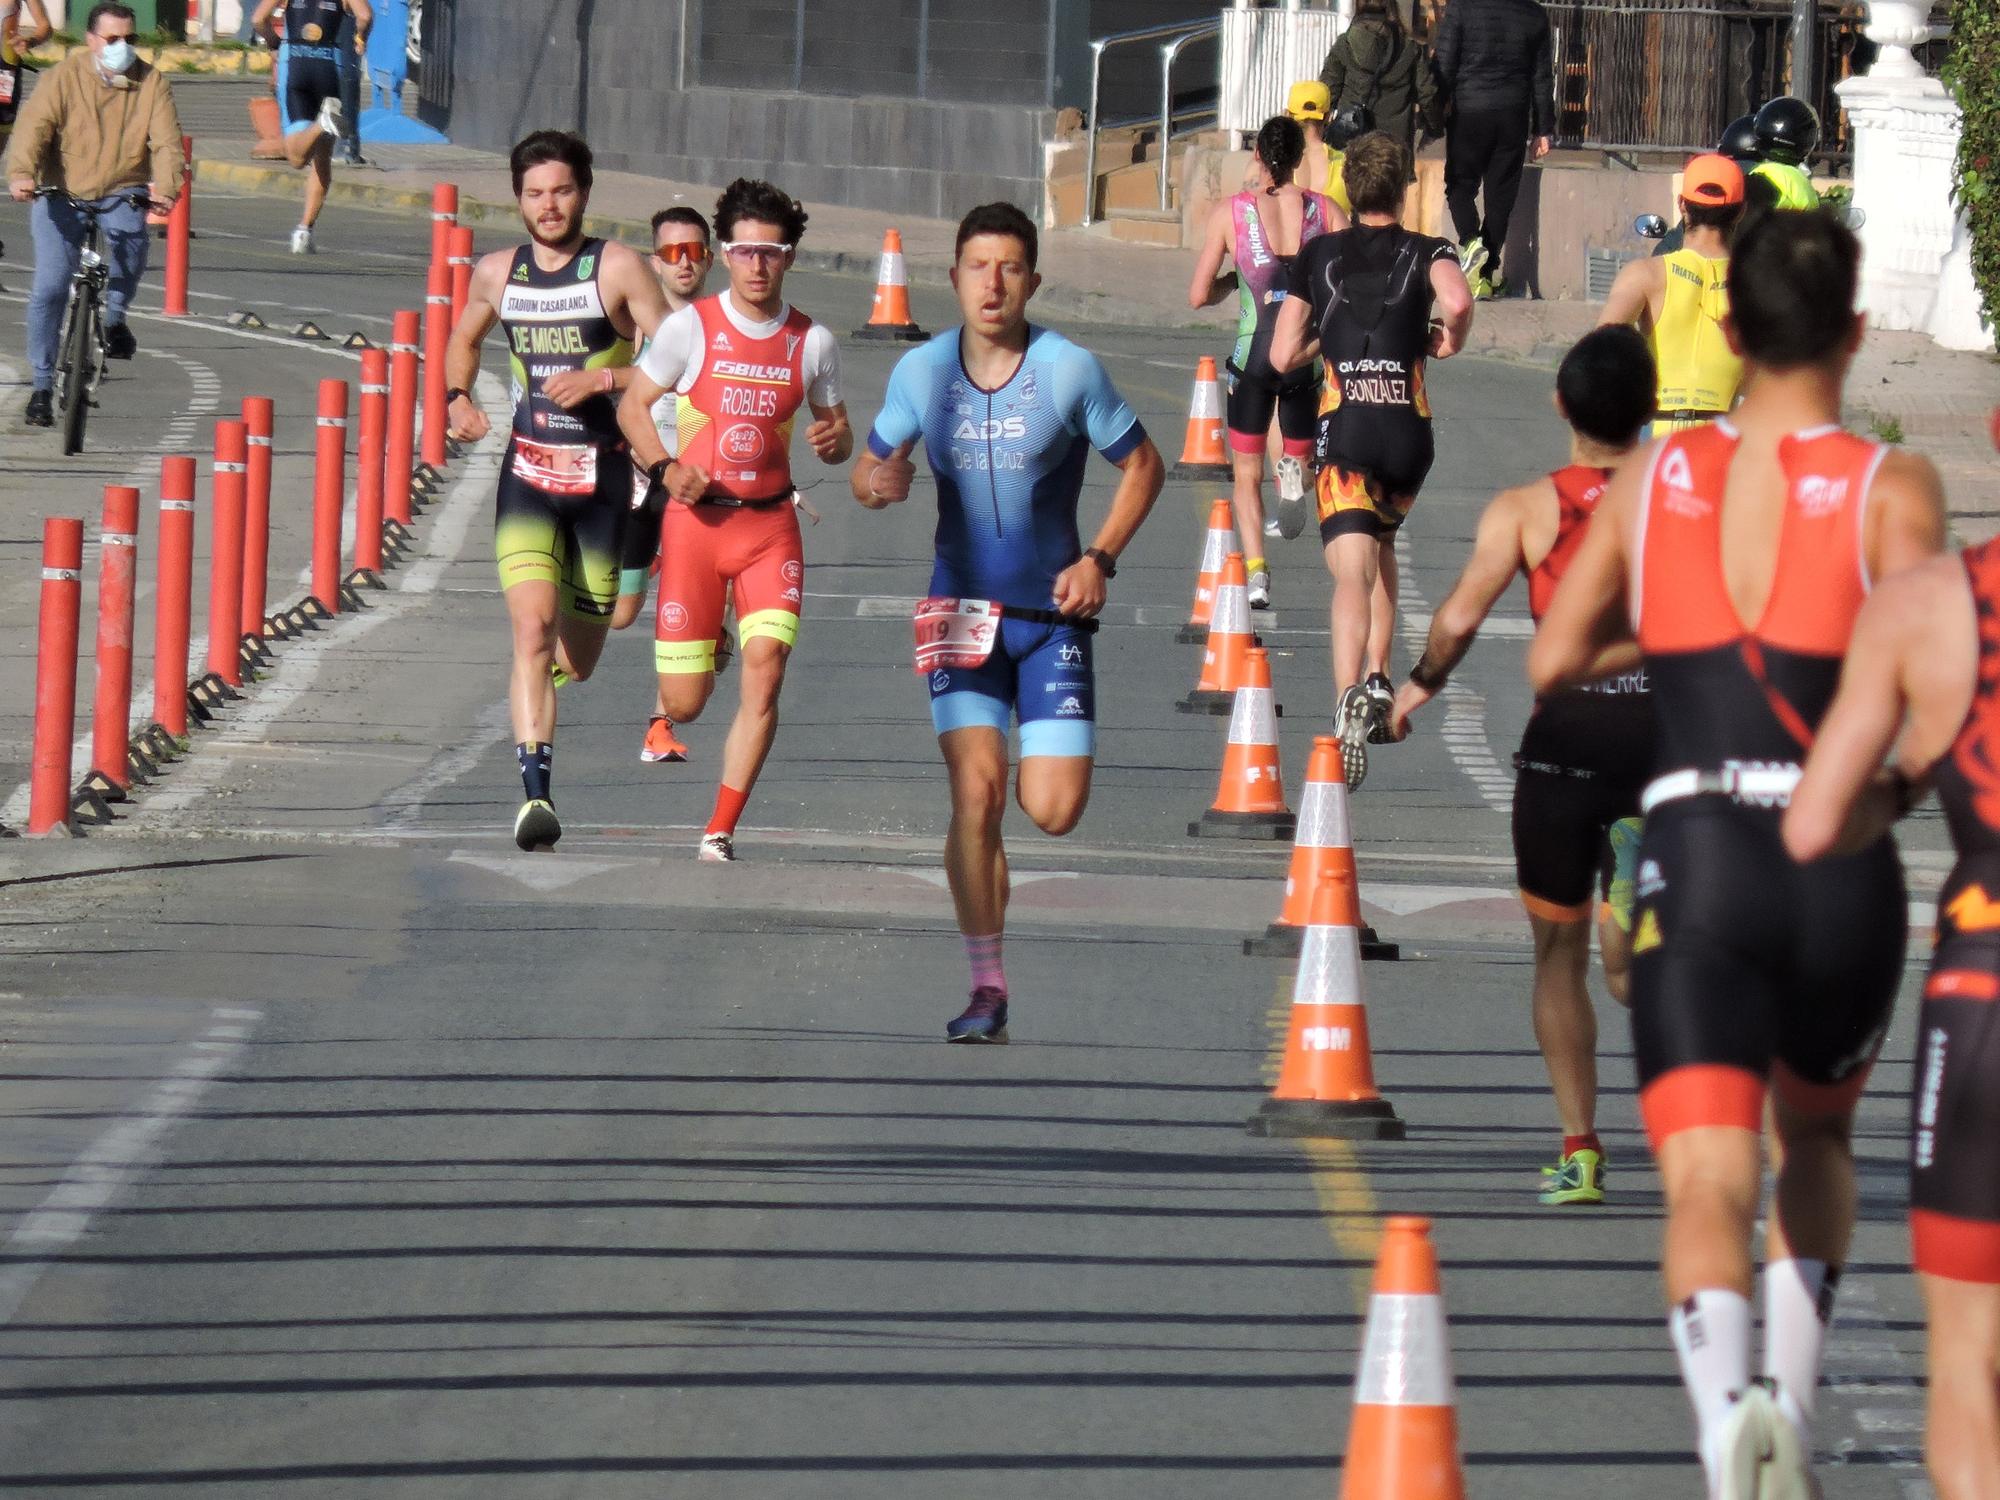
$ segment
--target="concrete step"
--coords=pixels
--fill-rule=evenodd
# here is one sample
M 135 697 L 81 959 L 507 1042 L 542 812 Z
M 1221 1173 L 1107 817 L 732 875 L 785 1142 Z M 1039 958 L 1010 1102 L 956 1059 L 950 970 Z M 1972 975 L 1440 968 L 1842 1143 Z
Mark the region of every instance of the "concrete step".
M 1141 209 L 1120 209 L 1107 214 L 1098 226 L 1107 236 L 1124 243 L 1148 245 L 1177 250 L 1183 246 L 1182 216 L 1177 209 L 1162 211 L 1155 208 Z

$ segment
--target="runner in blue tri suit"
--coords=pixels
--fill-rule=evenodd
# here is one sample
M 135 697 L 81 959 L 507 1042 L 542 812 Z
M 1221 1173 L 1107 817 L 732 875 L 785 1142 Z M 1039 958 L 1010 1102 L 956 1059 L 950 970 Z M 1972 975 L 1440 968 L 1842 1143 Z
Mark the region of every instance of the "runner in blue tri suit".
M 1095 357 L 1052 331 L 1028 325 L 1025 306 L 1037 288 L 1037 232 L 1031 220 L 1009 204 L 975 208 L 960 225 L 952 279 L 966 321 L 902 358 L 851 482 L 856 500 L 873 510 L 907 499 L 915 472 L 908 455 L 923 440 L 940 495 L 931 596 L 918 611 L 918 660 L 930 687 L 933 718 L 954 798 L 944 862 L 972 970 L 972 1003 L 946 1028 L 949 1041 L 1005 1041 L 1008 995 L 1001 956 L 1008 879 L 1000 826 L 1007 798 L 1009 719 L 1021 723 L 1018 804 L 1044 832 L 1060 837 L 1077 824 L 1088 798 L 1094 749 L 1092 639 L 1115 563 L 1159 495 L 1165 472 L 1159 453 Z M 1091 447 L 1122 471 L 1109 512 L 1087 548 L 1078 529 L 1078 501 Z

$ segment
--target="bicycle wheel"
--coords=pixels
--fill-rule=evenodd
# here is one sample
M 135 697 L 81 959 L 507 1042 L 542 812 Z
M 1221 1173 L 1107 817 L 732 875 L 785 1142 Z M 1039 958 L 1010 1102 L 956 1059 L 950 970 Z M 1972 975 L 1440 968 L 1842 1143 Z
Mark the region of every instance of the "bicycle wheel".
M 78 289 L 71 299 L 63 332 L 58 372 L 58 390 L 64 455 L 71 455 L 81 452 L 89 402 L 89 387 L 94 352 L 91 348 L 92 328 L 94 317 L 94 296 L 87 285 Z

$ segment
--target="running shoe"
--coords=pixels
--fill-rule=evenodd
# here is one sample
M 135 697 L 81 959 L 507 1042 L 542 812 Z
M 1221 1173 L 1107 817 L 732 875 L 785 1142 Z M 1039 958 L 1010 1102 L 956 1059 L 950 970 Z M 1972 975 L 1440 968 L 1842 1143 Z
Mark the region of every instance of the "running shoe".
M 1494 295 L 1493 283 L 1483 274 L 1477 274 L 1468 278 L 1468 285 L 1475 301 L 1491 300 Z
M 1279 497 L 1276 520 L 1278 534 L 1287 540 L 1297 538 L 1305 528 L 1308 512 L 1308 487 L 1304 462 L 1296 456 L 1286 455 L 1279 458 L 1275 466 L 1277 488 Z
M 1628 817 L 1615 822 L 1609 827 L 1608 838 L 1613 858 L 1613 869 L 1607 892 L 1607 901 L 1613 920 L 1622 932 L 1631 933 L 1636 899 L 1636 878 L 1644 821 L 1639 817 Z
M 1480 237 L 1476 236 L 1459 249 L 1459 259 L 1462 271 L 1469 282 L 1480 275 L 1490 259 L 1488 250 Z
M 706 833 L 699 842 L 697 850 L 698 862 L 734 862 L 736 858 L 733 845 L 733 835 L 726 833 Z
M 1539 1195 L 1541 1204 L 1552 1206 L 1577 1205 L 1601 1205 L 1604 1201 L 1604 1162 L 1599 1152 L 1584 1147 L 1561 1157 L 1555 1165 L 1542 1168 L 1542 1175 L 1548 1180 Z
M 314 121 L 322 132 L 331 136 L 338 137 L 342 132 L 342 105 L 338 97 L 328 97 L 323 103 Z
M 1344 776 L 1349 791 L 1358 789 L 1365 779 L 1368 766 L 1367 745 L 1372 714 L 1367 687 L 1357 683 L 1344 690 L 1336 706 L 1335 734 L 1340 741 Z
M 664 715 L 656 714 L 650 717 L 639 757 L 643 763 L 684 762 L 688 759 L 688 748 L 678 739 L 673 722 Z
M 1487 279 L 1487 295 L 1491 298 L 1503 298 L 1508 294 L 1509 284 L 1496 268 Z
M 962 1013 L 947 1024 L 946 1033 L 947 1041 L 957 1043 L 1003 1043 L 1007 1041 L 1008 1000 L 1005 992 L 993 987 L 983 987 L 972 991 L 969 1005 Z
M 128 325 L 122 323 L 107 323 L 103 330 L 104 351 L 108 359 L 131 360 L 138 349 L 137 339 Z
M 1778 1492 L 1763 1484 L 1774 1452 L 1777 1427 L 1788 1426 L 1777 1411 L 1767 1383 L 1759 1378 L 1738 1393 L 1718 1435 L 1720 1462 L 1714 1494 L 1715 1500 L 1772 1500 Z
M 289 245 L 291 255 L 308 255 L 314 252 L 314 235 L 311 226 L 299 225 L 291 233 Z
M 1772 1377 L 1763 1377 L 1759 1383 L 1769 1388 L 1773 1414 L 1770 1453 L 1760 1477 L 1759 1500 L 1821 1500 L 1822 1492 L 1812 1472 L 1810 1452 L 1792 1421 L 1786 1416 Z
M 514 837 L 518 847 L 525 851 L 552 848 L 561 836 L 561 826 L 551 803 L 539 798 L 526 801 L 518 812 L 514 828 Z
M 1367 739 L 1370 744 L 1387 744 L 1393 742 L 1390 724 L 1395 695 L 1393 685 L 1384 673 L 1370 673 L 1363 684 L 1368 698 L 1370 718 Z
M 1270 575 L 1268 569 L 1259 569 L 1249 574 L 1247 582 L 1247 597 L 1250 608 L 1257 610 L 1267 610 L 1271 608 Z
M 1279 520 L 1275 514 L 1266 518 L 1263 527 L 1263 535 L 1268 538 L 1279 539 L 1284 539 L 1284 534 Z

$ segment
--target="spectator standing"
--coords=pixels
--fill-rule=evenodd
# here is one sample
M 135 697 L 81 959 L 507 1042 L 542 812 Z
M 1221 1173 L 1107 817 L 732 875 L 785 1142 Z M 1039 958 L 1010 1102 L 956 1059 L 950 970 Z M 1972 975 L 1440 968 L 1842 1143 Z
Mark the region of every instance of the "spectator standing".
M 348 10 L 342 16 L 336 46 L 340 56 L 340 94 L 344 119 L 344 127 L 336 153 L 342 164 L 353 166 L 367 165 L 361 153 L 361 132 L 360 128 L 362 81 L 366 64 L 363 39 L 357 35 L 356 17 Z
M 1444 101 L 1437 74 L 1422 48 L 1408 34 L 1393 0 L 1359 0 L 1355 19 L 1330 49 L 1319 77 L 1329 90 L 1329 117 L 1352 105 L 1368 112 L 1369 118 L 1359 129 L 1380 129 L 1414 152 L 1416 115 L 1421 114 L 1425 131 L 1434 134 L 1444 129 Z
M 1532 153 L 1539 162 L 1551 149 L 1555 118 L 1551 27 L 1539 0 L 1450 0 L 1435 39 L 1437 66 L 1449 99 L 1445 177 L 1446 199 L 1460 245 L 1460 261 L 1476 298 L 1504 293 L 1501 253 L 1532 137 Z M 1483 187 L 1483 222 L 1477 201 Z

